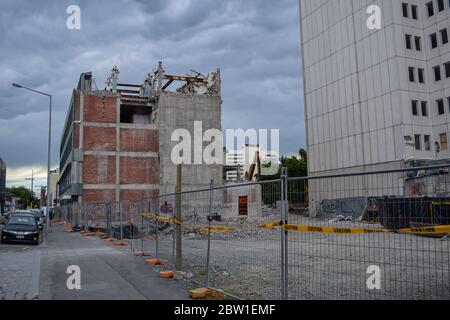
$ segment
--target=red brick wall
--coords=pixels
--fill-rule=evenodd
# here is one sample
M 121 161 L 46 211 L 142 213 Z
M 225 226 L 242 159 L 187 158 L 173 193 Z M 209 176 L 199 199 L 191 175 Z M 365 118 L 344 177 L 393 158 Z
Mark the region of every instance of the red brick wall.
M 116 151 L 116 129 L 114 128 L 87 127 L 84 127 L 83 132 L 83 146 L 85 150 L 110 151 Z
M 121 129 L 120 134 L 120 139 L 121 151 L 130 152 L 159 152 L 159 138 L 157 130 L 139 129 Z
M 83 201 L 86 202 L 111 202 L 109 201 L 115 202 L 115 190 L 85 190 L 87 189 L 83 190 Z
M 104 97 L 90 96 L 86 95 L 84 98 L 84 103 L 83 107 L 84 113 L 84 121 L 91 122 L 112 123 L 116 123 L 116 116 L 117 98 L 111 97 Z
M 120 184 L 159 184 L 159 162 L 157 158 L 149 158 L 127 157 L 121 157 L 120 162 Z
M 159 190 L 121 190 L 120 193 L 120 197 L 122 201 L 141 201 L 143 196 L 145 198 L 153 197 L 159 195 Z
M 115 156 L 96 156 L 84 155 L 83 172 L 83 184 L 115 184 L 116 180 L 116 160 Z

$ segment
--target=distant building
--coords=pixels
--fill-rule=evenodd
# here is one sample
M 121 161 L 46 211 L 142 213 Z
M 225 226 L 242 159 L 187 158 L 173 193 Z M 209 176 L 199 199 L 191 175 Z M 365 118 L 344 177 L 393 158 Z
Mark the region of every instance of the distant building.
M 0 213 L 3 213 L 5 209 L 6 193 L 6 164 L 0 157 Z
M 266 160 L 273 161 L 278 161 L 279 157 L 279 154 L 273 151 L 262 150 L 259 145 L 247 144 L 239 150 L 228 150 L 224 149 L 224 181 L 256 181 L 264 173 L 262 165 Z
M 50 179 L 50 184 L 49 193 L 50 205 L 53 206 L 54 206 L 55 202 L 57 199 L 57 185 L 59 178 L 59 169 L 57 169 L 52 171 L 51 170 Z

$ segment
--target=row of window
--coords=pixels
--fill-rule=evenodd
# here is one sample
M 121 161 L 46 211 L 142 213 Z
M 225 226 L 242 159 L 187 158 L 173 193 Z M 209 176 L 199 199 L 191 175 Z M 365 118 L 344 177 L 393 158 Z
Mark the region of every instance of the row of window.
M 415 5 L 411 5 L 411 15 L 412 19 L 417 20 L 418 20 L 418 7 Z M 402 7 L 403 15 L 404 18 L 409 18 L 409 7 L 410 5 L 406 3 L 402 3 Z
M 428 103 L 425 101 L 420 101 L 420 111 L 419 108 L 419 101 L 417 100 L 411 100 L 411 104 L 412 114 L 414 116 L 419 116 L 419 110 L 421 116 L 426 117 L 428 116 Z M 434 102 L 436 102 L 437 114 L 440 115 L 444 115 L 445 113 L 445 106 L 444 99 L 439 99 Z M 450 111 L 450 97 L 446 97 L 449 113 Z
M 444 45 L 448 43 L 449 41 L 447 28 L 445 28 L 439 31 L 441 38 L 441 45 Z M 429 35 L 431 36 L 430 37 L 431 45 L 432 49 L 434 49 L 438 47 L 438 41 L 436 32 Z
M 412 100 L 411 102 L 412 110 L 412 114 L 415 116 L 419 116 L 419 101 L 417 100 Z M 428 115 L 428 103 L 425 101 L 421 101 L 420 103 L 421 115 L 425 117 L 429 116 Z
M 441 66 L 439 65 L 434 67 L 433 68 L 434 77 L 435 81 L 442 81 Z M 416 82 L 416 68 L 414 67 L 408 67 L 408 71 L 409 79 L 410 82 Z M 424 69 L 422 68 L 417 68 L 417 78 L 419 83 L 425 83 L 424 73 Z M 446 62 L 448 63 L 443 64 L 445 76 L 446 78 L 450 78 L 450 62 Z
M 424 73 L 424 69 L 422 68 L 417 68 L 417 73 L 418 82 L 421 83 L 425 83 Z M 416 81 L 415 70 L 416 68 L 414 67 L 409 67 L 408 70 L 409 74 L 409 78 L 410 82 L 414 82 Z
M 433 68 L 435 81 L 438 81 L 442 80 L 441 70 L 441 66 L 439 65 L 434 67 Z M 443 64 L 446 78 L 450 78 L 450 62 L 446 62 L 448 63 Z
M 423 135 L 423 144 L 422 141 L 422 135 L 414 135 L 415 147 L 416 150 L 419 151 L 423 150 L 427 151 L 431 151 L 431 136 L 429 135 Z M 447 133 L 441 133 L 443 134 L 439 134 L 440 145 L 440 149 L 443 150 L 448 150 L 448 140 Z
M 435 15 L 435 2 L 436 2 L 436 7 L 438 12 L 441 12 L 445 10 L 445 0 L 435 0 L 435 1 L 431 1 L 426 4 L 427 11 L 428 17 L 431 17 Z M 409 18 L 410 16 L 410 12 L 409 8 L 411 8 L 411 18 L 415 20 L 418 20 L 418 6 L 416 5 L 410 5 L 407 3 L 402 3 L 402 7 L 403 17 L 405 18 Z M 450 8 L 450 0 L 448 2 Z
M 408 50 L 412 50 L 413 48 L 412 44 L 414 39 L 415 50 L 420 51 L 421 51 L 421 37 L 419 36 L 414 36 L 409 34 L 405 34 L 405 37 L 406 47 Z M 446 45 L 449 41 L 448 33 L 447 28 L 445 28 L 439 31 L 441 40 L 441 45 Z M 431 33 L 430 36 L 431 48 L 434 49 L 438 47 L 438 40 L 437 33 Z
M 434 1 L 430 1 L 430 2 L 426 4 L 427 9 L 428 17 L 430 17 L 434 16 L 435 12 Z M 436 3 L 438 12 L 441 12 L 445 10 L 445 5 L 444 0 L 436 0 Z M 449 4 L 450 6 L 450 2 L 449 0 Z

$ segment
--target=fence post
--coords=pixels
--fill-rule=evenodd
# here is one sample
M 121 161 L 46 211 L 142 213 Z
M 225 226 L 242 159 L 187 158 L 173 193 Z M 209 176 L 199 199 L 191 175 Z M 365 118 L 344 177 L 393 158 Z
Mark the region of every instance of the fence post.
M 82 203 L 83 209 L 84 221 L 83 225 L 84 223 L 84 229 L 85 231 L 89 231 L 88 228 L 88 213 L 87 215 L 88 209 L 87 211 L 86 207 L 84 203 Z M 90 204 L 89 207 L 90 208 L 91 208 Z M 94 208 L 95 210 L 95 206 L 94 204 Z
M 280 258 L 281 272 L 280 286 L 281 290 L 281 300 L 284 300 L 286 290 L 285 285 L 285 269 L 284 265 L 285 261 L 285 233 L 283 229 L 281 227 L 280 232 L 281 238 L 280 236 L 281 256 Z M 284 170 L 284 166 L 281 170 L 280 181 L 280 222 L 283 227 L 284 223 L 284 186 L 285 188 L 284 181 L 284 175 L 283 177 Z
M 110 237 L 111 235 L 111 214 L 112 206 L 111 201 L 109 201 L 106 207 L 106 218 L 107 216 L 106 225 L 106 232 Z
M 180 224 L 182 221 L 182 199 L 181 195 L 182 189 L 182 166 L 178 164 L 177 169 L 177 174 L 176 197 L 175 199 L 176 203 L 176 218 Z M 175 228 L 176 238 L 176 261 L 175 265 L 177 270 L 182 270 L 182 225 L 177 223 Z
M 284 269 L 285 267 L 284 274 L 284 292 L 285 296 L 283 298 L 284 300 L 288 300 L 289 285 L 288 278 L 289 273 L 288 272 L 289 265 L 288 246 L 288 230 L 284 230 Z M 283 167 L 284 193 L 284 200 L 283 204 L 284 210 L 284 225 L 288 224 L 289 207 L 288 200 L 288 172 L 287 167 Z
M 207 221 L 208 219 L 208 227 L 207 248 L 206 268 L 205 273 L 205 287 L 208 288 L 209 286 L 209 272 L 210 256 L 211 236 L 211 232 L 210 227 L 211 229 L 212 212 L 213 192 L 213 185 L 214 181 L 212 179 L 210 183 L 209 202 L 209 211 Z
M 121 236 L 120 240 L 123 241 L 123 227 L 122 214 L 122 210 L 121 205 L 119 201 L 117 201 L 117 206 L 116 210 L 119 210 L 120 229 L 120 238 Z
M 131 243 L 130 250 L 133 251 L 134 251 L 134 223 L 133 214 L 132 205 L 129 206 L 132 208 L 129 208 L 130 216 L 130 220 L 128 221 L 129 225 L 129 230 L 131 237 Z
M 144 210 L 144 194 L 142 194 L 142 200 L 140 209 L 141 213 L 140 212 L 141 220 L 141 252 L 144 253 L 144 216 L 143 218 Z
M 157 220 L 155 220 L 155 252 L 157 260 L 159 257 L 159 245 L 158 241 L 159 225 L 159 221 Z M 158 217 L 159 215 L 159 207 L 160 199 L 158 196 L 157 201 L 156 208 L 156 212 L 158 212 Z
M 175 267 L 176 265 L 176 237 L 177 223 L 175 223 L 173 224 L 172 237 L 173 235 L 172 244 L 172 263 Z M 177 187 L 175 187 L 175 195 L 177 192 Z M 176 219 L 177 216 L 175 211 L 175 214 L 174 218 Z M 176 199 L 176 194 L 175 197 Z M 174 204 L 176 205 L 175 202 Z

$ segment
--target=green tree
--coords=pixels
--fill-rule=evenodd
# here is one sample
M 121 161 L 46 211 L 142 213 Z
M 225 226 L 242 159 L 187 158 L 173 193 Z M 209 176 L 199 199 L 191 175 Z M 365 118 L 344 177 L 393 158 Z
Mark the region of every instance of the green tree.
M 22 208 L 26 208 L 26 207 L 31 201 L 35 201 L 36 199 L 32 197 L 32 192 L 28 189 L 22 186 L 18 186 L 20 187 L 15 187 L 7 188 L 7 192 L 11 194 L 14 197 L 20 198 L 19 203 Z
M 272 176 L 262 176 L 260 180 L 270 180 L 279 179 L 281 174 L 281 167 L 287 167 L 289 177 L 305 177 L 308 175 L 307 158 L 307 151 L 303 148 L 299 150 L 299 156 L 284 157 L 282 156 L 280 160 L 281 164 L 277 174 Z
M 307 156 L 307 151 L 303 148 L 299 150 L 299 156 L 283 157 L 280 160 L 281 164 L 277 174 L 272 176 L 262 176 L 261 180 L 265 181 L 279 179 L 281 175 L 281 167 L 287 167 L 289 178 L 298 177 L 308 177 Z M 308 200 L 307 190 L 308 186 L 308 180 L 302 181 L 290 181 L 288 184 L 288 197 L 290 205 L 301 204 L 306 204 Z M 263 202 L 266 204 L 271 204 L 280 199 L 280 184 L 275 184 L 269 188 L 263 188 L 262 192 Z

